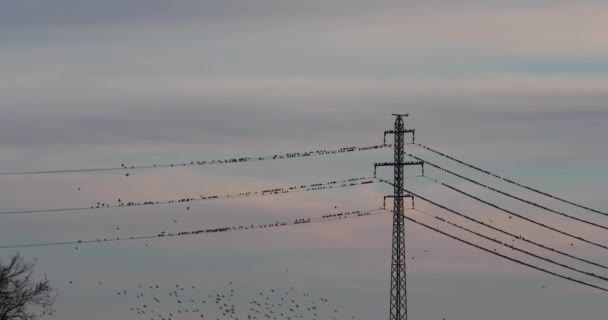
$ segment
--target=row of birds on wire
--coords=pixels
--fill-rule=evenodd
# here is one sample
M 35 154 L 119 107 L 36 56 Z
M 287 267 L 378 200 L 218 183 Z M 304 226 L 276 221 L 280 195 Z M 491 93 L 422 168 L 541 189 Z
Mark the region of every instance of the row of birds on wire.
M 90 209 L 112 208 L 121 207 L 144 206 L 162 204 L 187 203 L 207 200 L 252 197 L 259 196 L 283 194 L 292 192 L 305 191 L 312 191 L 336 188 L 341 188 L 359 185 L 360 184 L 370 184 L 375 182 L 369 177 L 358 177 L 354 178 L 350 178 L 340 181 L 334 181 L 287 187 L 267 189 L 258 191 L 244 192 L 234 194 L 218 195 L 205 195 L 201 194 L 197 197 L 190 197 L 161 201 L 125 201 L 120 198 L 114 204 L 103 202 L 98 202 L 94 205 L 90 206 Z M 186 210 L 190 210 L 188 206 Z
M 377 183 L 372 177 L 356 177 L 342 180 L 336 180 L 322 183 L 304 184 L 296 185 L 288 187 L 282 187 L 260 190 L 221 195 L 207 195 L 201 194 L 195 197 L 190 196 L 167 200 L 163 200 L 129 201 L 119 197 L 115 203 L 107 202 L 97 202 L 90 206 L 39 209 L 8 211 L 0 211 L 0 215 L 39 213 L 84 211 L 104 209 L 160 205 L 175 204 L 187 204 L 195 202 L 207 201 L 211 200 L 234 199 L 263 196 L 282 195 L 290 193 L 306 192 L 353 187 L 361 185 Z M 190 206 L 186 206 L 186 210 L 190 210 Z
M 277 154 L 270 156 L 250 156 L 229 158 L 225 159 L 209 160 L 202 160 L 183 162 L 177 162 L 161 164 L 143 165 L 135 165 L 122 163 L 119 167 L 105 167 L 91 168 L 69 169 L 47 170 L 16 171 L 8 172 L 0 172 L 0 175 L 22 175 L 45 174 L 75 173 L 80 172 L 110 171 L 119 170 L 129 170 L 159 168 L 173 168 L 222 164 L 228 164 L 272 160 L 288 159 L 339 154 L 346 153 L 379 149 L 391 147 L 391 144 L 379 144 L 377 145 L 341 147 L 336 149 L 321 149 L 309 151 L 296 152 L 292 152 L 281 154 Z M 127 177 L 131 175 L 130 171 L 129 173 L 124 173 Z
M 359 210 L 342 212 L 324 215 L 316 218 L 297 218 L 287 221 L 259 224 L 238 225 L 206 228 L 194 229 L 189 231 L 171 232 L 160 231 L 157 235 L 132 237 L 100 238 L 93 240 L 81 240 L 69 242 L 58 242 L 53 244 L 59 245 L 74 244 L 77 251 L 79 249 L 79 245 L 83 244 L 103 242 L 110 242 L 126 240 L 135 240 L 159 238 L 170 237 L 179 237 L 183 236 L 207 234 L 227 232 L 274 228 L 311 223 L 323 222 L 327 222 L 335 220 L 345 219 L 368 216 L 375 214 L 384 213 L 381 209 L 372 209 L 374 210 L 363 211 Z M 48 243 L 39 245 L 41 246 L 45 245 L 47 246 L 52 244 Z
M 376 145 L 359 147 L 357 146 L 342 147 L 338 149 L 322 149 L 310 151 L 286 153 L 281 155 L 277 154 L 272 156 L 252 157 L 242 157 L 225 159 L 213 160 L 191 161 L 190 162 L 174 163 L 159 165 L 153 164 L 152 167 L 163 166 L 175 167 L 178 166 L 189 166 L 215 164 L 219 164 L 236 163 L 254 161 L 274 160 L 279 159 L 304 157 L 326 155 L 368 150 L 379 149 L 389 147 L 389 145 L 382 144 L 384 145 Z M 134 165 L 126 165 L 122 163 L 120 168 L 127 169 L 133 169 L 138 168 Z

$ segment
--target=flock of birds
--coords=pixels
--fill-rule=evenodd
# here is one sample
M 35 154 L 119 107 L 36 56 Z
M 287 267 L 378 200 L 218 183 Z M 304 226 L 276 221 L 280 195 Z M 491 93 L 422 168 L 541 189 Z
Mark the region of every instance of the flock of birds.
M 336 188 L 342 188 L 373 183 L 375 182 L 368 177 L 357 177 L 339 181 L 332 181 L 324 183 L 318 183 L 307 185 L 294 186 L 285 188 L 277 188 L 251 192 L 243 192 L 235 194 L 217 195 L 205 195 L 201 194 L 197 197 L 191 197 L 175 199 L 164 201 L 142 201 L 138 202 L 134 201 L 125 201 L 120 198 L 119 197 L 116 203 L 97 202 L 95 205 L 90 206 L 90 209 L 112 208 L 121 207 L 144 206 L 164 204 L 185 203 L 195 202 L 207 200 L 211 200 L 237 198 L 284 194 L 294 192 L 312 191 Z M 185 209 L 189 210 L 190 206 Z
M 369 150 L 391 147 L 390 143 L 380 145 L 343 147 L 336 149 L 321 149 L 317 150 L 291 153 L 287 153 L 280 155 L 257 157 L 244 157 L 224 159 L 214 160 L 193 161 L 180 163 L 156 164 L 144 166 L 126 165 L 122 162 L 120 169 L 135 169 L 152 168 L 175 167 L 200 166 L 205 165 L 224 164 L 271 160 L 297 158 L 315 156 L 319 156 Z M 118 169 L 120 168 L 106 168 L 102 170 L 109 170 Z M 130 173 L 124 173 L 127 177 L 131 175 Z
M 80 244 L 100 242 L 109 242 L 125 240 L 147 239 L 169 237 L 178 237 L 182 236 L 206 234 L 222 232 L 241 231 L 257 229 L 263 229 L 280 227 L 310 223 L 328 221 L 358 217 L 369 216 L 373 214 L 377 214 L 387 212 L 380 208 L 366 211 L 362 211 L 358 210 L 354 211 L 348 211 L 325 215 L 317 218 L 298 218 L 288 221 L 281 222 L 277 221 L 272 223 L 262 224 L 237 225 L 231 226 L 218 227 L 201 229 L 197 229 L 189 231 L 183 231 L 175 233 L 171 233 L 163 231 L 155 235 L 133 237 L 99 238 L 92 240 L 80 240 L 72 242 L 66 242 L 56 243 L 57 245 L 72 244 L 76 244 L 75 249 L 78 250 Z M 116 229 L 121 230 L 118 226 Z
M 143 319 L 158 320 L 176 320 L 181 319 L 250 320 L 257 319 L 280 320 L 314 319 L 333 320 L 358 319 L 353 315 L 346 315 L 330 304 L 327 298 L 316 296 L 294 288 L 258 290 L 253 296 L 249 296 L 247 300 L 236 299 L 237 293 L 233 283 L 229 281 L 227 290 L 204 295 L 196 285 L 177 285 L 169 287 L 164 287 L 157 284 L 144 286 L 116 291 L 116 295 L 126 298 L 135 298 L 136 303 L 129 306 L 129 310 Z M 159 204 L 187 203 L 206 200 L 236 198 L 282 194 L 301 191 L 311 191 L 373 183 L 368 176 L 338 181 L 256 191 L 222 195 L 206 195 L 163 201 L 123 201 L 120 197 L 115 204 L 98 202 L 90 209 L 117 207 L 145 206 Z M 79 240 L 78 243 L 96 242 L 146 238 L 166 237 L 267 228 L 371 215 L 377 210 L 367 212 L 351 211 L 323 215 L 319 218 L 300 218 L 287 222 L 276 222 L 267 224 L 230 226 L 214 228 L 203 228 L 175 233 L 161 232 L 153 236 L 89 240 L 85 241 Z M 278 159 L 304 157 L 383 148 L 391 145 L 379 145 L 367 147 L 348 147 L 335 150 L 322 150 L 254 158 L 250 157 L 163 165 L 158 166 L 173 167 L 258 161 Z M 142 167 L 128 166 L 123 163 L 120 168 L 128 170 Z M 124 175 L 128 178 L 132 174 L 128 172 Z M 544 289 L 548 287 L 543 284 L 540 288 Z M 185 210 L 191 210 L 188 205 Z M 98 286 L 104 286 L 101 281 Z M 425 248 L 424 253 L 430 252 Z M 411 261 L 416 258 L 411 256 Z
M 129 310 L 137 315 L 143 320 L 176 320 L 180 319 L 243 320 L 297 320 L 335 320 L 358 319 L 353 315 L 347 316 L 337 308 L 331 306 L 328 299 L 324 297 L 315 296 L 295 288 L 258 290 L 253 293 L 237 298 L 237 291 L 231 280 L 226 290 L 206 294 L 201 292 L 197 285 L 180 285 L 179 283 L 167 288 L 157 285 L 138 286 L 134 289 L 128 291 L 124 289 L 116 292 L 116 296 L 129 297 L 135 297 L 136 303 L 130 306 Z

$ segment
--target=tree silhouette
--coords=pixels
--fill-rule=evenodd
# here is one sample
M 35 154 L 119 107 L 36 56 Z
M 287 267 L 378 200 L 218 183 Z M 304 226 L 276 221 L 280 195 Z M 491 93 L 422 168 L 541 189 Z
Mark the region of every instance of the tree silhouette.
M 52 313 L 52 306 L 55 300 L 56 295 L 45 275 L 43 280 L 36 282 L 32 279 L 33 275 L 34 263 L 26 262 L 21 255 L 16 253 L 6 265 L 0 259 L 0 320 L 33 320 Z

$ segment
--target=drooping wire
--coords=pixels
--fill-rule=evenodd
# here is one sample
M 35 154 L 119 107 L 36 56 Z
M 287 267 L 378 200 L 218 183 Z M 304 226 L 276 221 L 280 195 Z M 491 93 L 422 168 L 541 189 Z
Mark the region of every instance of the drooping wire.
M 121 201 L 117 204 L 113 204 L 97 203 L 95 206 L 47 209 L 6 211 L 0 212 L 0 215 L 5 215 L 34 213 L 67 212 L 107 209 L 120 208 L 130 208 L 134 207 L 147 206 L 188 203 L 198 202 L 212 200 L 233 199 L 284 194 L 290 193 L 314 191 L 330 189 L 344 188 L 374 183 L 376 182 L 369 177 L 360 177 L 356 178 L 350 178 L 339 181 L 334 181 L 295 186 L 261 190 L 259 191 L 243 192 L 236 194 L 200 196 L 198 197 L 185 197 L 173 200 L 159 201 L 127 202 Z
M 541 227 L 569 237 L 586 243 L 600 248 L 608 250 L 608 246 L 603 245 L 598 243 L 584 238 L 550 226 L 516 213 L 512 211 L 505 209 L 495 204 L 482 199 L 478 197 L 461 190 L 446 183 L 428 177 L 424 177 L 445 187 L 457 192 L 470 198 L 499 210 L 503 212 L 532 223 Z
M 96 172 L 105 171 L 128 170 L 162 168 L 175 168 L 196 166 L 217 165 L 272 160 L 288 159 L 308 157 L 338 154 L 352 152 L 380 149 L 387 147 L 391 145 L 384 145 L 352 146 L 335 149 L 322 149 L 310 151 L 293 152 L 270 156 L 264 156 L 256 157 L 250 156 L 216 160 L 204 160 L 176 163 L 172 163 L 145 165 L 125 165 L 124 162 L 121 166 L 109 167 L 89 168 L 75 169 L 53 170 L 14 171 L 16 172 L 0 172 L 0 176 L 17 175 L 51 174 L 68 173 Z
M 514 258 L 508 256 L 494 251 L 486 248 L 482 246 L 469 241 L 465 240 L 453 235 L 418 221 L 405 215 L 405 219 L 435 232 L 443 235 L 452 239 L 492 254 L 524 266 L 549 274 L 563 279 L 606 292 L 608 292 L 607 288 L 602 287 L 580 280 L 564 275 L 548 270 Z
M 501 176 L 496 174 L 480 168 L 476 166 L 457 159 L 451 156 L 433 149 L 427 146 L 417 143 L 414 145 L 416 145 L 427 150 L 446 158 L 478 171 L 517 186 L 542 195 L 577 207 L 582 209 L 606 216 L 608 216 L 608 213 L 579 204 L 559 197 L 522 184 L 510 179 Z
M 582 258 L 576 256 L 554 248 L 546 246 L 542 244 L 526 238 L 520 235 L 517 235 L 496 227 L 449 208 L 436 202 L 422 196 L 410 190 L 404 188 L 404 192 L 405 191 L 414 196 L 442 209 L 468 220 L 484 226 L 488 228 L 511 237 L 520 240 L 538 247 L 579 261 L 605 269 L 608 269 L 608 266 L 595 262 Z M 382 182 L 392 185 L 392 183 L 386 180 L 378 179 Z
M 359 211 L 361 210 L 336 213 L 331 213 L 315 218 L 301 218 L 280 222 L 276 222 L 265 224 L 256 224 L 236 225 L 193 230 L 174 233 L 168 233 L 162 232 L 154 235 L 136 236 L 134 237 L 100 238 L 93 240 L 62 241 L 58 242 L 47 242 L 23 244 L 0 245 L 0 249 L 11 249 L 55 246 L 76 245 L 113 242 L 151 239 L 160 238 L 171 238 L 215 233 L 261 229 L 273 228 L 312 223 L 328 222 L 338 220 L 343 220 L 386 213 L 386 210 L 380 209 L 369 209 L 371 210 Z
M 492 191 L 506 196 L 517 200 L 536 207 L 568 218 L 583 223 L 606 230 L 608 230 L 608 227 L 600 224 L 583 219 L 558 211 L 539 204 L 522 198 L 492 187 L 472 179 L 459 174 L 435 164 L 421 158 L 408 153 L 404 153 L 413 158 L 423 162 L 435 168 L 467 181 Z
M 570 270 L 596 278 L 601 280 L 608 281 L 608 278 L 601 276 L 591 272 L 585 271 L 557 261 L 536 254 L 501 241 L 483 234 L 475 231 L 443 218 L 422 211 L 418 209 L 412 209 L 417 212 L 428 215 L 442 222 L 450 225 L 460 229 L 468 233 L 472 234 L 490 241 L 501 245 L 508 248 L 525 254 L 530 256 L 550 263 Z

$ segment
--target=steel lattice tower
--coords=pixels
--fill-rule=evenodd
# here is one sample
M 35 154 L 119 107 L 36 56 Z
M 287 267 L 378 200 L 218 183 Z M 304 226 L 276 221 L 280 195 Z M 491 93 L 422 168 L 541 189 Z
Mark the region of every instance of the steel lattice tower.
M 412 198 L 412 206 L 413 204 L 413 197 L 409 194 L 404 194 L 403 182 L 404 180 L 404 166 L 417 165 L 421 165 L 424 173 L 423 163 L 419 161 L 404 161 L 404 133 L 412 133 L 412 141 L 414 141 L 415 130 L 411 129 L 404 129 L 403 117 L 407 117 L 407 114 L 392 114 L 396 117 L 394 130 L 389 130 L 384 132 L 384 139 L 386 145 L 386 134 L 394 134 L 394 162 L 375 163 L 374 176 L 376 176 L 376 168 L 379 166 L 394 166 L 394 194 L 384 198 L 394 198 L 393 217 L 392 238 L 391 276 L 390 283 L 390 320 L 407 320 L 407 297 L 406 274 L 406 259 L 404 213 L 403 199 L 408 197 Z
M 394 135 L 394 171 L 394 194 L 392 245 L 391 272 L 390 299 L 390 320 L 403 320 L 407 319 L 407 300 L 406 269 L 405 232 L 403 198 L 404 194 L 403 189 L 403 166 L 398 164 L 403 164 L 404 150 L 404 124 L 402 116 L 398 115 L 395 120 Z

